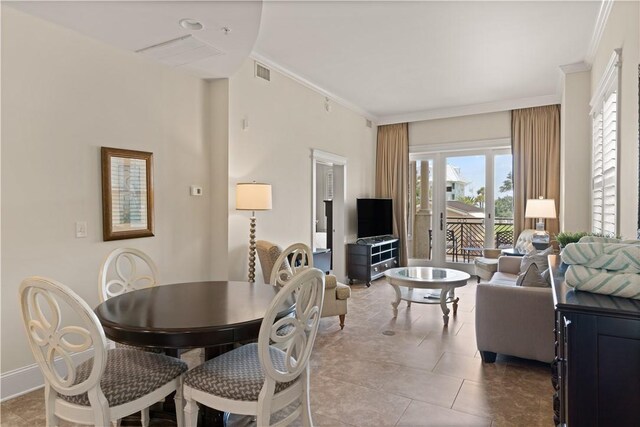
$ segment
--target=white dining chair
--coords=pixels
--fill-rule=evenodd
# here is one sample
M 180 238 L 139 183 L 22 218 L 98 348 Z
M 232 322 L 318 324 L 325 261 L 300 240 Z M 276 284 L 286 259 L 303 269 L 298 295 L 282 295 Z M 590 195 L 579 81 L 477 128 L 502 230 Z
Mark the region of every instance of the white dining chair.
M 293 411 L 273 425 L 286 426 L 301 415 L 303 426 L 312 426 L 309 391 L 309 360 L 318 328 L 324 292 L 324 272 L 314 268 L 310 268 L 295 275 L 276 295 L 261 324 L 258 343 L 248 344 L 214 358 L 188 372 L 185 376 L 184 391 L 185 401 L 185 419 L 187 426 L 196 426 L 198 411 L 197 402 L 222 411 L 238 414 L 256 416 L 257 426 L 271 426 L 271 416 L 294 402 L 300 402 Z M 277 319 L 282 307 L 294 303 L 293 316 Z M 284 326 L 290 327 L 286 336 L 276 333 Z M 279 344 L 281 348 L 277 348 L 273 343 Z
M 111 423 L 117 424 L 119 419 L 139 411 L 143 412 L 142 425 L 149 426 L 148 407 L 175 391 L 176 415 L 178 427 L 184 425 L 182 389 L 183 374 L 187 371 L 187 365 L 181 360 L 164 355 L 129 349 L 107 349 L 106 337 L 97 317 L 86 302 L 65 285 L 50 279 L 39 277 L 29 277 L 22 282 L 19 291 L 22 317 L 31 350 L 44 376 L 45 384 L 45 413 L 47 426 L 57 426 L 59 419 L 81 424 L 107 426 Z M 93 350 L 93 357 L 76 366 L 73 361 L 73 354 Z M 73 318 L 77 322 L 63 322 L 62 312 Z
M 313 254 L 309 246 L 302 243 L 294 243 L 282 251 L 276 260 L 270 274 L 269 283 L 274 286 L 282 287 L 297 274 L 301 271 L 313 267 Z
M 101 267 L 99 274 L 99 297 L 101 302 L 118 295 L 135 290 L 149 287 L 156 286 L 158 282 L 158 272 L 157 267 L 151 258 L 141 250 L 133 248 L 117 248 L 110 253 L 105 259 Z M 116 343 L 116 348 L 121 348 L 141 350 L 157 353 L 163 353 L 163 349 L 142 347 L 120 343 Z
M 152 259 L 145 253 L 139 249 L 131 248 L 117 248 L 110 253 L 103 262 L 99 274 L 99 293 L 100 301 L 103 302 L 112 297 L 134 290 L 140 289 L 157 285 L 158 281 L 158 271 L 156 266 Z

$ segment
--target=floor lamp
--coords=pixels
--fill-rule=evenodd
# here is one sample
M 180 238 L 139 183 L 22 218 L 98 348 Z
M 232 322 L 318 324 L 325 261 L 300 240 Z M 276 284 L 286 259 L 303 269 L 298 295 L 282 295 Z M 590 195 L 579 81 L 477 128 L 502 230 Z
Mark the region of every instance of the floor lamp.
M 272 210 L 272 190 L 270 184 L 260 183 L 252 182 L 254 183 L 238 183 L 236 187 L 236 210 L 245 210 L 252 211 L 252 215 L 250 218 L 249 265 L 248 282 L 255 283 L 256 246 L 255 242 L 256 222 L 255 211 L 260 210 Z

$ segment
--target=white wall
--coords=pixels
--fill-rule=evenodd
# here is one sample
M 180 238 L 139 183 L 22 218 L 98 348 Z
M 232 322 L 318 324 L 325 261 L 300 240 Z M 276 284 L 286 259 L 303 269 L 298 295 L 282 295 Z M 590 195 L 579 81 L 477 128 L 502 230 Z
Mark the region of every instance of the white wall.
M 18 12 L 2 5 L 2 169 L 1 289 L 2 303 L 2 373 L 33 363 L 19 316 L 17 293 L 20 280 L 29 275 L 49 276 L 67 284 L 92 306 L 98 303 L 97 276 L 101 261 L 113 248 L 124 246 L 141 248 L 158 263 L 161 283 L 209 279 L 212 254 L 212 236 L 217 230 L 212 224 L 212 194 L 209 190 L 211 149 L 208 140 L 206 82 L 91 40 L 65 29 Z M 155 237 L 111 242 L 102 242 L 100 146 L 118 147 L 154 152 Z M 76 239 L 74 222 L 80 220 L 88 221 L 88 238 Z M 190 184 L 202 185 L 205 189 L 202 197 L 189 197 Z M 226 223 L 217 228 L 226 231 Z
M 226 202 L 229 196 L 229 167 L 228 163 L 229 137 L 229 79 L 219 79 L 208 82 L 209 94 L 209 105 L 210 109 L 207 115 L 210 119 L 211 129 L 211 166 L 209 186 L 209 192 L 212 196 L 210 200 L 211 210 L 211 242 L 212 250 L 210 262 L 211 280 L 228 280 L 228 207 Z
M 591 77 L 590 71 L 565 74 L 564 79 L 561 107 L 561 143 L 560 226 L 561 231 L 575 231 L 590 230 L 591 178 L 591 125 L 589 113 L 589 96 Z
M 621 88 L 619 99 L 619 107 L 621 114 L 619 126 L 620 132 L 620 153 L 619 190 L 620 234 L 626 238 L 634 238 L 637 232 L 638 192 L 638 67 L 640 61 L 640 25 L 639 14 L 640 2 L 634 1 L 615 1 L 610 14 L 592 66 L 591 79 L 591 95 L 593 95 L 609 60 L 615 48 L 622 48 L 622 65 Z
M 429 120 L 409 123 L 409 145 L 424 145 L 440 143 L 475 141 L 507 138 L 511 137 L 511 111 L 500 112 L 472 115 L 442 119 Z
M 272 70 L 270 82 L 254 77 L 254 62 L 248 59 L 230 81 L 229 180 L 229 279 L 241 280 L 246 277 L 248 266 L 249 212 L 235 211 L 235 183 L 252 181 L 272 183 L 273 189 L 273 210 L 257 212 L 257 239 L 266 239 L 284 246 L 298 241 L 310 244 L 312 214 L 311 187 L 311 149 L 321 149 L 347 158 L 347 240 L 354 240 L 356 235 L 355 203 L 356 197 L 372 197 L 374 191 L 375 147 L 376 129 L 366 127 L 365 118 L 335 103 L 331 103 L 331 112 L 325 111 L 323 96 Z M 256 281 L 263 280 L 259 263 L 256 267 Z M 243 118 L 248 119 L 249 127 L 243 131 L 241 125 Z

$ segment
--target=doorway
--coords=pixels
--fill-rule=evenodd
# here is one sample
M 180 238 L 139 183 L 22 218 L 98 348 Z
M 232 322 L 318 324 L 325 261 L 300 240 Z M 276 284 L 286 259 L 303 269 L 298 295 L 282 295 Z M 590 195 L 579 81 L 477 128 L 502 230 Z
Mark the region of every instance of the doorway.
M 347 159 L 341 156 L 315 149 L 312 152 L 312 190 L 311 247 L 314 252 L 330 250 L 330 261 L 331 269 L 338 278 L 346 278 L 345 227 L 346 177 Z
M 410 264 L 436 266 L 453 268 L 473 273 L 474 258 L 481 256 L 484 248 L 505 248 L 513 245 L 513 203 L 511 179 L 512 159 L 508 140 L 498 140 L 493 147 L 485 141 L 477 143 L 478 149 L 474 143 L 465 143 L 465 149 L 454 150 L 455 144 L 451 144 L 446 147 L 422 147 L 423 152 L 418 152 L 415 146 L 410 154 L 412 178 L 410 203 L 413 226 L 412 242 L 413 254 Z

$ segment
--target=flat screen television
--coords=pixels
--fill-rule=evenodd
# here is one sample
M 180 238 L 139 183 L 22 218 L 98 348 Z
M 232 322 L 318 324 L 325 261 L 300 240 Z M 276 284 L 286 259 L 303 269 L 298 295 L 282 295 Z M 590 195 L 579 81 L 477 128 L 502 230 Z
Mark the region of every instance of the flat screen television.
M 363 198 L 357 200 L 358 238 L 372 237 L 393 235 L 393 207 L 391 199 L 373 198 Z

